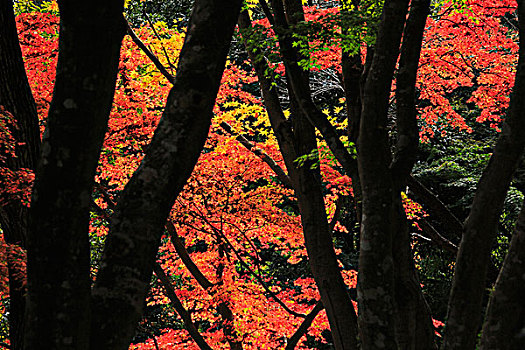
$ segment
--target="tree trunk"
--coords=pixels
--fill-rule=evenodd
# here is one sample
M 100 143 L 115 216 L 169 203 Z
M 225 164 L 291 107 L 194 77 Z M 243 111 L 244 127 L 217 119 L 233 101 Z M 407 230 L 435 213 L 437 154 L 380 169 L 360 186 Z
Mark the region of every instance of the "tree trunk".
M 164 225 L 175 200 L 190 175 L 201 152 L 207 137 L 212 117 L 212 110 L 219 87 L 234 27 L 238 17 L 242 1 L 197 0 L 194 5 L 185 41 L 180 56 L 175 83 L 169 94 L 164 112 L 142 163 L 122 192 L 113 216 L 100 268 L 92 294 L 92 307 L 91 350 L 110 350 L 127 349 L 143 311 L 143 304 L 148 289 L 157 251 Z
M 391 159 L 387 129 L 387 117 L 389 97 L 395 64 L 398 56 L 400 43 L 408 6 L 408 0 L 392 0 L 385 2 L 371 66 L 365 84 L 363 94 L 363 105 L 359 138 L 358 161 L 363 197 L 363 217 L 361 228 L 358 286 L 359 318 L 360 333 L 363 349 L 393 349 L 397 348 L 394 331 L 395 327 L 394 274 L 392 251 L 393 231 L 396 213 L 393 206 L 394 187 L 389 166 Z
M 522 203 L 522 209 L 517 221 L 508 252 L 495 285 L 487 310 L 481 338 L 481 350 L 497 349 L 504 350 L 516 350 L 525 349 L 525 236 L 525 207 Z
M 335 349 L 357 349 L 356 315 L 340 272 L 334 250 L 319 180 L 320 176 L 317 170 L 311 170 L 308 162 L 299 168 L 294 162 L 299 156 L 311 153 L 317 146 L 314 128 L 306 117 L 304 108 L 300 107 L 299 99 L 310 99 L 307 72 L 297 70 L 297 54 L 292 47 L 288 37 L 280 35 L 279 40 L 287 69 L 288 90 L 291 102 L 291 127 L 285 120 L 275 91 L 264 76 L 263 63 L 254 58 L 252 60 L 257 71 L 271 123 L 279 143 L 298 200 L 310 267 L 319 290 L 327 313 L 334 342 Z M 303 18 L 301 2 L 291 0 L 286 2 L 286 16 L 282 2 L 273 0 L 274 20 L 280 31 Z M 301 89 L 295 89 L 295 85 L 301 85 Z M 304 91 L 305 94 L 298 95 L 298 91 Z M 293 72 L 288 68 L 294 64 Z M 244 28 L 248 19 L 244 18 Z
M 88 236 L 89 212 L 94 177 L 111 107 L 115 87 L 121 41 L 125 32 L 125 25 L 122 17 L 123 1 L 107 3 L 103 1 L 78 2 L 70 1 L 59 1 L 60 13 L 60 28 L 59 51 L 56 82 L 42 147 L 42 156 L 37 170 L 30 212 L 32 220 L 28 238 L 28 285 L 25 349 L 88 349 L 90 283 L 90 257 Z
M 519 47 L 519 56 L 515 83 L 512 95 L 508 114 L 491 158 L 478 184 L 470 213 L 464 225 L 465 229 L 456 261 L 454 278 L 448 308 L 448 312 L 443 349 L 456 349 L 467 350 L 474 349 L 481 319 L 482 301 L 485 289 L 487 267 L 489 263 L 491 247 L 497 231 L 497 226 L 504 201 L 513 174 L 520 160 L 525 144 L 525 45 L 521 39 Z M 519 33 L 521 38 L 525 38 L 525 7 L 522 1 L 518 1 Z
M 40 141 L 37 112 L 34 99 L 28 81 L 19 44 L 12 4 L 10 1 L 0 1 L 0 62 L 0 105 L 13 115 L 16 120 L 17 128 L 12 131 L 17 144 L 15 150 L 16 157 L 8 157 L 6 166 L 11 170 L 16 171 L 22 168 L 34 169 L 39 151 Z M 9 309 L 10 341 L 11 349 L 18 350 L 23 348 L 25 296 L 25 292 L 20 279 L 15 277 L 17 273 L 13 259 L 8 259 L 9 287 L 10 304 Z M 0 226 L 4 234 L 4 239 L 8 245 L 15 245 L 25 249 L 28 226 L 28 210 L 20 201 L 8 199 L 8 203 L 0 208 Z
M 434 341 L 434 329 L 430 309 L 424 298 L 414 264 L 409 228 L 399 192 L 403 191 L 416 159 L 419 140 L 419 132 L 417 123 L 416 98 L 416 80 L 423 35 L 430 4 L 430 0 L 412 0 L 409 15 L 405 25 L 400 53 L 399 68 L 396 78 L 396 125 L 397 137 L 393 159 L 390 166 L 394 188 L 393 208 L 394 224 L 392 228 L 393 236 L 393 253 L 395 277 L 396 329 L 396 339 L 399 349 L 431 349 L 436 348 Z

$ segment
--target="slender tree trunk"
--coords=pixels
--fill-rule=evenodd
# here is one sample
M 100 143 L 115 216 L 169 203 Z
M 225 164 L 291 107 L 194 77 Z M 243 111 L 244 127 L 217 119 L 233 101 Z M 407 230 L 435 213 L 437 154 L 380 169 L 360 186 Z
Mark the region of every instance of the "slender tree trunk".
M 525 236 L 525 206 L 522 204 L 522 209 L 517 221 L 508 252 L 495 285 L 487 310 L 482 332 L 481 345 L 482 350 L 500 349 L 501 350 L 518 350 L 525 349 Z
M 399 52 L 400 43 L 408 6 L 408 0 L 392 0 L 385 3 L 374 54 L 364 87 L 359 142 L 358 164 L 363 196 L 363 218 L 361 228 L 358 286 L 359 318 L 360 333 L 363 349 L 395 349 L 397 345 L 394 332 L 395 326 L 394 314 L 395 310 L 394 291 L 394 270 L 392 252 L 393 229 L 396 213 L 393 206 L 394 186 L 389 167 L 391 157 L 386 127 L 389 97 L 394 68 Z
M 508 114 L 491 158 L 478 184 L 469 216 L 464 225 L 465 229 L 456 261 L 454 278 L 448 308 L 448 312 L 443 349 L 456 349 L 467 350 L 474 349 L 481 322 L 482 299 L 485 291 L 486 273 L 489 262 L 491 247 L 497 231 L 497 226 L 504 201 L 513 174 L 520 160 L 525 144 L 525 45 L 521 39 L 519 47 L 519 56 L 515 84 L 513 90 Z M 521 38 L 525 38 L 525 6 L 521 0 L 518 3 L 519 33 Z
M 91 350 L 110 350 L 127 349 L 143 311 L 143 304 L 148 289 L 154 263 L 164 225 L 175 200 L 193 169 L 207 137 L 212 117 L 212 110 L 219 87 L 234 27 L 240 11 L 242 0 L 196 0 L 180 57 L 174 85 L 169 94 L 164 112 L 142 163 L 122 192 L 113 216 L 98 276 L 92 292 L 92 307 Z
M 406 181 L 412 169 L 416 159 L 419 140 L 419 132 L 417 123 L 416 98 L 416 80 L 423 35 L 430 4 L 430 0 L 412 0 L 409 15 L 405 25 L 400 53 L 399 68 L 396 78 L 396 123 L 397 137 L 394 154 L 390 167 L 392 174 L 394 187 L 393 210 L 394 223 L 393 230 L 393 253 L 395 277 L 396 331 L 396 341 L 400 349 L 431 349 L 436 348 L 434 341 L 434 329 L 430 309 L 424 298 L 414 264 L 409 228 L 402 202 L 400 195 L 406 185 Z
M 299 168 L 294 162 L 297 157 L 310 153 L 318 147 L 315 138 L 315 129 L 306 117 L 297 99 L 310 98 L 307 73 L 296 69 L 294 77 L 290 77 L 289 64 L 297 65 L 297 58 L 290 58 L 294 55 L 289 39 L 281 35 L 279 38 L 287 66 L 288 89 L 292 106 L 291 125 L 285 119 L 278 101 L 278 96 L 268 80 L 264 75 L 264 63 L 256 57 L 251 58 L 257 72 L 272 126 L 277 137 L 298 200 L 305 239 L 311 269 L 326 309 L 336 349 L 357 349 L 356 315 L 339 270 L 334 250 L 319 180 L 320 174 L 310 170 L 308 163 Z M 273 1 L 274 17 L 270 18 L 281 30 L 301 19 L 302 15 L 302 6 L 300 2 L 294 1 L 285 1 L 286 9 L 286 15 L 282 3 L 278 1 Z M 298 96 L 296 90 L 291 87 L 296 84 L 301 85 L 308 96 Z M 243 28 L 249 28 L 249 18 L 243 18 Z

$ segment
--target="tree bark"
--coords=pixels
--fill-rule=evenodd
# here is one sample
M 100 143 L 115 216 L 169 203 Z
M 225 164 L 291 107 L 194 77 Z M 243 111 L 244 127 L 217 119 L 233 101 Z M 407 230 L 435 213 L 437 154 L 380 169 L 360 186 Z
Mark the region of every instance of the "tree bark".
M 495 285 L 494 290 L 491 296 L 487 310 L 481 338 L 481 350 L 497 349 L 504 350 L 519 350 L 525 348 L 525 232 L 525 206 L 522 206 L 521 212 L 518 218 L 508 252 Z
M 434 330 L 430 309 L 423 295 L 417 273 L 414 264 L 409 227 L 401 200 L 400 193 L 406 185 L 406 180 L 410 173 L 416 160 L 419 141 L 419 132 L 417 123 L 416 98 L 416 80 L 423 35 L 430 4 L 430 0 L 413 0 L 410 5 L 410 11 L 405 25 L 400 53 L 399 68 L 396 79 L 396 123 L 397 139 L 393 158 L 390 166 L 394 188 L 393 208 L 394 214 L 393 241 L 393 253 L 395 277 L 396 335 L 397 346 L 401 349 L 435 349 Z
M 321 295 L 329 321 L 334 343 L 336 349 L 357 349 L 356 315 L 339 270 L 328 225 L 318 170 L 309 169 L 309 162 L 300 167 L 293 163 L 296 158 L 289 158 L 283 153 L 299 204 L 304 235 L 311 270 Z M 310 99 L 310 95 L 307 72 L 296 69 L 298 60 L 298 54 L 293 48 L 289 38 L 284 33 L 287 28 L 303 18 L 302 7 L 301 3 L 296 1 L 285 1 L 286 9 L 279 0 L 272 2 L 275 22 L 281 49 L 281 53 L 285 61 L 287 82 L 291 103 L 291 115 L 293 148 L 289 144 L 285 147 L 293 149 L 296 157 L 307 154 L 318 147 L 315 137 L 315 128 L 308 120 L 299 100 L 304 99 Z M 280 143 L 290 143 L 289 139 L 281 139 Z M 278 139 L 280 133 L 278 129 L 274 129 Z M 272 111 L 268 108 L 269 113 L 280 114 L 279 112 Z M 273 119 L 282 119 L 279 115 Z M 290 135 L 289 130 L 285 135 Z
M 497 226 L 504 201 L 512 176 L 520 161 L 525 142 L 525 45 L 522 39 L 519 46 L 519 56 L 515 84 L 513 90 L 508 114 L 491 158 L 478 184 L 470 213 L 464 225 L 465 229 L 460 245 L 455 267 L 455 271 L 449 303 L 446 330 L 444 338 L 443 349 L 458 349 L 465 350 L 474 349 L 481 319 L 482 299 L 484 294 L 487 268 L 489 263 L 491 247 L 497 231 Z M 519 34 L 521 38 L 525 38 L 525 7 L 523 1 L 518 1 Z
M 106 2 L 102 1 L 59 1 L 60 15 L 59 53 L 55 87 L 42 146 L 42 155 L 37 170 L 30 211 L 32 222 L 28 237 L 28 287 L 25 344 L 25 349 L 88 349 L 89 339 L 90 312 L 89 308 L 90 290 L 90 260 L 88 234 L 90 198 L 100 151 L 106 130 L 115 87 L 121 41 L 125 32 L 125 25 L 122 17 L 123 1 Z
M 206 140 L 212 117 L 212 110 L 219 86 L 233 30 L 240 11 L 241 1 L 197 0 L 194 6 L 180 58 L 175 83 L 169 94 L 164 112 L 142 163 L 122 192 L 113 216 L 98 276 L 92 292 L 93 314 L 91 336 L 91 349 L 127 349 L 143 310 L 143 304 L 148 288 L 161 234 L 175 199 L 190 175 Z
M 360 126 L 358 163 L 363 195 L 363 218 L 361 228 L 358 286 L 359 318 L 360 333 L 363 349 L 396 349 L 394 314 L 395 310 L 394 291 L 394 270 L 392 254 L 392 238 L 395 219 L 393 184 L 389 167 L 391 160 L 387 129 L 387 117 L 389 97 L 395 64 L 398 56 L 400 43 L 408 6 L 408 0 L 391 0 L 385 2 L 371 66 L 365 84 L 363 94 L 363 107 Z
M 16 120 L 17 129 L 11 131 L 17 143 L 15 149 L 16 157 L 8 157 L 6 166 L 11 170 L 16 171 L 22 168 L 34 169 L 39 152 L 40 141 L 37 112 L 35 102 L 28 81 L 19 44 L 12 4 L 10 1 L 0 1 L 0 62 L 0 105 L 13 115 Z M 8 258 L 9 288 L 10 303 L 9 310 L 10 339 L 11 349 L 18 350 L 23 349 L 25 295 L 25 291 L 20 280 L 15 277 L 17 272 L 12 260 Z M 0 224 L 6 243 L 24 248 L 29 227 L 28 216 L 28 210 L 19 201 L 10 201 L 0 208 Z

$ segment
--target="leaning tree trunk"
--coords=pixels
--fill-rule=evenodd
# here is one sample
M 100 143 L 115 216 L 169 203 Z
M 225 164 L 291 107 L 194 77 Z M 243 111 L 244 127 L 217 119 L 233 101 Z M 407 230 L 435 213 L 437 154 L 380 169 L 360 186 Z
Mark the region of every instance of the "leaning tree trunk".
M 206 140 L 211 122 L 214 103 L 219 87 L 234 27 L 241 8 L 242 0 L 197 0 L 194 5 L 185 40 L 180 56 L 176 79 L 167 100 L 164 112 L 142 163 L 122 192 L 113 216 L 100 268 L 92 294 L 91 350 L 110 350 L 127 349 L 143 311 L 143 305 L 149 286 L 158 247 L 166 220 L 178 194 L 191 174 Z
M 525 45 L 521 39 L 519 46 L 519 56 L 515 84 L 513 90 L 508 114 L 491 158 L 479 182 L 469 216 L 465 223 L 465 231 L 462 238 L 456 262 L 453 283 L 449 301 L 446 328 L 443 345 L 443 349 L 456 349 L 467 350 L 474 349 L 481 319 L 482 301 L 485 289 L 486 272 L 490 259 L 490 252 L 497 230 L 498 221 L 512 176 L 519 163 L 525 144 Z M 518 4 L 519 32 L 521 38 L 525 38 L 525 4 L 520 0 Z
M 298 68 L 299 55 L 293 47 L 287 30 L 304 16 L 301 3 L 294 0 L 288 0 L 283 3 L 279 1 L 272 1 L 274 13 L 270 20 L 275 26 L 286 68 L 286 75 L 291 104 L 291 128 L 285 120 L 277 100 L 276 93 L 269 88 L 260 63 L 253 59 L 261 81 L 261 86 L 272 125 L 279 142 L 293 185 L 298 200 L 310 267 L 319 290 L 327 313 L 336 349 L 357 349 L 356 315 L 339 269 L 333 246 L 331 234 L 326 216 L 326 211 L 320 181 L 320 174 L 309 167 L 308 163 L 298 168 L 294 162 L 297 157 L 311 153 L 317 146 L 314 127 L 308 120 L 308 112 L 302 106 L 302 100 L 311 100 L 308 82 L 308 73 Z
M 521 212 L 518 218 L 508 252 L 502 267 L 488 305 L 485 322 L 483 326 L 481 341 L 481 350 L 488 350 L 494 349 L 507 350 L 518 350 L 525 349 L 525 236 L 525 203 L 523 203 Z

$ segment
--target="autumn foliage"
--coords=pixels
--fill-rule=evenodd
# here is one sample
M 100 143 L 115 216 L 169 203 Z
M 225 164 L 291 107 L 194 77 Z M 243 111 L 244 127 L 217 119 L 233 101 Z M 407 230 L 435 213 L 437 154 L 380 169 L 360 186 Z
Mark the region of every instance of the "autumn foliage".
M 252 91 L 258 79 L 246 64 L 236 65 L 232 61 L 227 64 L 216 103 L 210 136 L 190 179 L 173 207 L 162 243 L 156 259 L 171 281 L 171 287 L 212 349 L 229 348 L 232 343 L 241 342 L 244 349 L 281 349 L 321 298 L 307 267 L 307 257 L 297 204 L 292 190 L 284 185 L 266 163 L 236 138 L 241 134 L 256 148 L 262 150 L 281 167 L 285 167 L 260 97 Z M 417 85 L 421 140 L 444 135 L 452 127 L 471 133 L 474 121 L 497 130 L 509 103 L 518 50 L 514 18 L 508 13 L 516 4 L 506 0 L 475 1 L 462 11 L 454 8 L 454 2 L 442 2 L 427 21 Z M 113 106 L 97 173 L 90 227 L 90 240 L 92 244 L 92 274 L 95 279 L 101 252 L 111 214 L 120 192 L 140 163 L 159 120 L 171 84 L 127 35 L 122 45 L 119 71 Z M 18 15 L 17 24 L 28 77 L 36 101 L 42 132 L 52 95 L 58 46 L 58 14 L 51 8 L 49 12 L 29 12 Z M 144 331 L 130 349 L 198 349 L 172 307 L 164 285 L 154 275 L 147 301 L 148 312 L 141 325 Z M 5 166 L 5 157 L 13 157 L 14 141 L 10 131 L 17 123 L 9 112 L 0 108 L 0 205 L 15 200 L 29 204 L 29 193 L 33 175 L 25 169 L 14 173 Z M 327 217 L 337 235 L 348 235 L 351 230 L 338 216 L 338 202 L 353 195 L 350 178 L 344 174 L 324 142 L 319 140 L 320 164 Z M 163 22 L 134 29 L 136 33 L 174 77 L 178 54 L 184 41 L 184 34 L 171 29 Z M 332 42 L 323 42 L 321 38 L 312 38 L 313 55 L 310 63 L 313 71 L 331 70 L 340 75 L 341 39 L 335 36 Z M 13 258 L 20 266 L 20 278 L 24 278 L 24 253 L 19 247 L 4 244 L 0 234 L 0 299 L 8 299 L 6 261 Z M 327 315 L 321 310 L 297 348 L 314 348 L 329 342 Z M 192 274 L 175 249 L 173 234 L 180 240 L 197 268 L 212 285 L 204 286 Z M 308 22 L 331 25 L 338 12 L 337 8 L 320 9 L 310 8 L 306 10 Z M 357 277 L 356 266 L 344 263 L 345 255 L 338 247 L 342 275 L 349 289 L 355 288 Z M 418 203 L 404 195 L 405 212 L 418 231 L 418 219 L 426 215 Z M 341 106 L 324 110 L 334 124 L 344 128 Z M 219 311 L 221 304 L 231 309 L 233 317 L 227 320 Z M 272 74 L 281 75 L 284 68 L 276 61 Z M 164 322 L 155 321 L 154 311 L 165 316 Z M 232 127 L 232 133 L 220 126 L 226 122 Z M 268 22 L 260 21 L 262 27 L 268 26 Z

